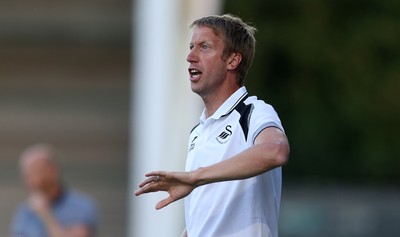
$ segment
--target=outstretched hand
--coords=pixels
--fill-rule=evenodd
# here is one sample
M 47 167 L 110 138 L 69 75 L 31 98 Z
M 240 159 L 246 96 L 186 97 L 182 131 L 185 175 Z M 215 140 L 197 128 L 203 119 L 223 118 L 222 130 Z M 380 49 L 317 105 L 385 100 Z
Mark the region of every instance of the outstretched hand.
M 164 191 L 169 193 L 169 197 L 166 198 L 157 203 L 156 208 L 158 210 L 168 205 L 173 202 L 183 198 L 190 194 L 195 187 L 191 173 L 187 172 L 176 172 L 154 171 L 156 172 L 151 172 L 145 175 L 147 178 L 139 184 L 139 189 L 135 191 L 135 195 L 138 196 L 142 194 L 153 192 Z

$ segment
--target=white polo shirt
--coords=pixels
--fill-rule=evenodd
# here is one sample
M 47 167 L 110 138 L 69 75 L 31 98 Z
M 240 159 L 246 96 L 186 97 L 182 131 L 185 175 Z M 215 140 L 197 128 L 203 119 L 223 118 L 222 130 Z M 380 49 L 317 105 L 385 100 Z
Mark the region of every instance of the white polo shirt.
M 281 168 L 279 167 L 258 176 L 247 179 L 214 183 L 197 187 L 191 194 L 185 198 L 185 214 L 188 237 L 278 237 L 278 224 L 281 193 Z M 194 170 L 200 167 L 206 167 L 232 157 L 253 145 L 256 137 L 263 129 L 273 126 L 283 130 L 280 120 L 273 107 L 254 97 L 248 97 L 245 87 L 241 87 L 209 118 L 205 118 L 205 110 L 201 115 L 200 122 L 191 132 L 189 139 L 186 171 Z

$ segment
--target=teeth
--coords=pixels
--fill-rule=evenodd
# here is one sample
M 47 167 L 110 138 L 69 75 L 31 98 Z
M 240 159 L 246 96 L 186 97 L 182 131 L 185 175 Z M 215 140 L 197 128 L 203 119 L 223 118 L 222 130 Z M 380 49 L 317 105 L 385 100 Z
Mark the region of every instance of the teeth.
M 200 70 L 193 68 L 189 68 L 188 70 L 190 77 L 190 78 L 194 79 L 198 79 L 197 78 L 201 77 L 202 73 Z
M 196 77 L 200 76 L 201 73 L 202 72 L 196 69 L 190 69 L 189 72 L 192 77 Z

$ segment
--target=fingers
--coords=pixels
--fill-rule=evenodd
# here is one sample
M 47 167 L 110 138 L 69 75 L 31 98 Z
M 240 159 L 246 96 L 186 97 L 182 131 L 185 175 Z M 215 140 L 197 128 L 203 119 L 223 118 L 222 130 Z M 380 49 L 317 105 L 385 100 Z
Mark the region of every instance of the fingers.
M 145 177 L 149 177 L 142 182 L 139 185 L 140 188 L 143 187 L 148 184 L 153 182 L 157 182 L 161 180 L 162 177 L 165 177 L 165 172 L 159 171 L 156 171 L 152 172 L 145 174 Z
M 138 196 L 144 193 L 146 193 L 141 189 L 139 189 L 134 192 L 135 196 Z
M 138 196 L 145 193 L 160 191 L 157 187 L 155 183 L 153 182 L 149 182 L 151 183 L 145 184 L 146 185 L 139 187 L 141 188 L 135 191 L 135 195 Z
M 140 189 L 139 189 L 135 191 L 135 195 L 138 196 L 144 193 L 153 192 L 162 191 L 164 190 L 160 189 L 161 186 L 157 184 L 161 181 L 162 175 L 161 177 L 161 172 L 152 172 L 145 175 L 147 178 L 142 182 L 138 185 Z
M 135 191 L 135 195 L 138 196 L 142 194 L 151 192 L 164 191 L 158 183 L 160 180 L 161 179 L 160 176 L 153 176 L 148 178 L 139 185 L 141 188 Z M 168 198 L 164 199 L 157 203 L 156 208 L 155 206 L 156 210 L 162 209 L 171 203 L 175 201 L 170 195 Z
M 137 196 L 139 196 L 139 195 L 151 192 L 154 192 L 161 191 L 157 189 L 154 185 L 150 186 L 151 185 L 146 185 L 146 186 L 137 190 L 136 190 L 134 194 Z
M 158 210 L 163 208 L 175 201 L 180 199 L 185 196 L 191 191 L 190 187 L 181 180 L 183 179 L 178 177 L 175 172 L 156 171 L 145 174 L 146 178 L 139 184 L 139 189 L 135 191 L 134 195 L 138 196 L 142 194 L 148 193 L 152 192 L 165 191 L 169 193 L 168 197 L 158 202 L 155 208 Z
M 147 184 L 160 181 L 160 176 L 152 176 L 148 178 L 143 181 L 144 182 L 139 183 L 139 188 L 141 188 L 147 185 Z

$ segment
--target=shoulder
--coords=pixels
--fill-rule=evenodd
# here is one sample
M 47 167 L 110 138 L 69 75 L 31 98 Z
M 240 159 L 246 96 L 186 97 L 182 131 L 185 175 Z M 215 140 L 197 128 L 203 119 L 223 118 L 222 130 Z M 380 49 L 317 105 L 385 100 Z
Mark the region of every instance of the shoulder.
M 254 121 L 251 123 L 262 123 L 260 124 L 269 123 L 275 123 L 277 124 L 279 128 L 283 129 L 278 115 L 276 111 L 273 106 L 267 103 L 262 100 L 258 100 L 256 96 L 252 96 L 247 98 L 244 102 L 244 103 L 247 107 L 251 107 L 251 110 L 248 117 L 249 121 Z
M 73 206 L 84 209 L 96 209 L 96 203 L 94 199 L 88 195 L 79 191 L 75 190 L 67 190 L 65 194 L 65 199 L 64 201 L 65 205 L 69 206 Z
M 55 215 L 61 220 L 65 223 L 69 225 L 76 224 L 82 224 L 87 226 L 91 229 L 97 230 L 98 224 L 98 215 L 99 213 L 96 202 L 88 195 L 79 191 L 75 190 L 65 190 L 63 198 L 54 206 Z
M 34 214 L 27 204 L 24 202 L 25 203 L 21 203 L 15 210 L 12 219 L 11 225 L 11 229 L 13 233 L 17 233 L 18 231 L 19 230 L 24 227 L 25 221 L 30 219 L 35 218 L 34 215 Z
M 250 130 L 252 131 L 253 135 L 253 141 L 258 134 L 263 130 L 268 127 L 275 127 L 282 131 L 284 131 L 281 121 L 274 107 L 264 101 L 259 99 L 255 96 L 251 96 L 245 100 L 245 104 L 252 105 L 252 111 L 249 119 L 251 126 Z
M 17 208 L 15 209 L 14 214 L 15 217 L 19 216 L 19 217 L 23 216 L 27 216 L 33 214 L 33 212 L 31 208 L 30 208 L 26 202 L 22 202 L 24 203 L 19 204 Z
M 80 218 L 85 218 L 94 220 L 97 219 L 98 214 L 99 212 L 98 207 L 96 202 L 93 198 L 86 194 L 75 190 L 69 190 L 65 195 L 64 199 L 60 205 L 60 209 L 62 209 L 64 213 L 74 213 L 81 216 Z
M 255 111 L 262 113 L 271 113 L 276 114 L 276 112 L 273 106 L 269 104 L 264 101 L 259 99 L 255 96 L 250 96 L 243 102 L 247 105 L 252 105 Z

